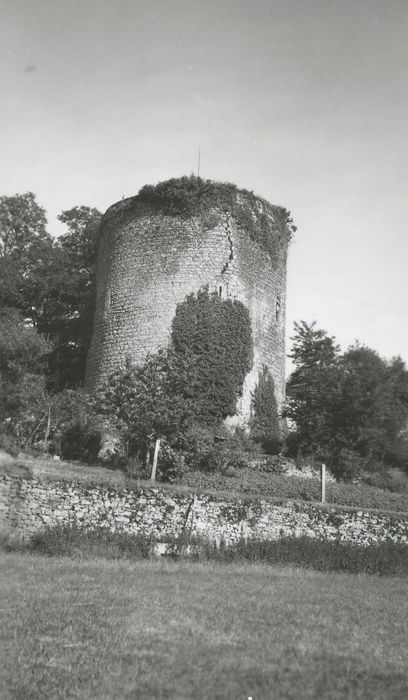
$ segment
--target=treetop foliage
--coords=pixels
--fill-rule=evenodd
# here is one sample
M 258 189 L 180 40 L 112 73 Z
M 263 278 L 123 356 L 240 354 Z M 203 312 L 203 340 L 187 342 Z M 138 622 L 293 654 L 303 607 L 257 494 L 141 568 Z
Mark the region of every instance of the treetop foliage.
M 288 356 L 292 359 L 296 368 L 309 366 L 313 367 L 317 364 L 329 364 L 335 361 L 340 347 L 336 345 L 334 337 L 327 336 L 326 331 L 316 328 L 316 320 L 309 324 L 304 321 L 294 322 L 295 335 L 291 338 L 292 342 L 292 351 Z
M 206 216 L 211 209 L 220 210 L 233 216 L 239 226 L 248 233 L 251 239 L 269 252 L 272 257 L 276 255 L 278 246 L 285 242 L 289 242 L 296 229 L 289 211 L 283 207 L 273 205 L 265 200 L 258 197 L 252 192 L 244 189 L 238 189 L 234 184 L 217 182 L 206 180 L 193 175 L 172 179 L 153 185 L 145 185 L 139 192 L 136 200 L 145 202 L 168 216 L 203 217 L 204 222 Z
M 26 324 L 24 320 L 16 309 L 0 306 L 0 372 L 3 377 L 13 381 L 23 372 L 39 373 L 44 369 L 46 356 L 50 351 L 50 343 L 31 326 Z
M 407 423 L 408 415 L 408 372 L 400 357 L 387 362 L 371 349 L 356 343 L 342 354 L 334 339 L 314 324 L 302 322 L 295 325 L 292 355 L 296 367 L 287 383 L 285 416 L 295 424 L 300 452 L 326 461 L 337 475 L 350 478 L 358 475 L 359 471 L 381 469 L 391 461 L 400 432 Z
M 91 208 L 86 206 L 78 206 L 62 212 L 57 218 L 67 226 L 68 232 L 59 237 L 58 242 L 80 269 L 88 269 L 96 263 L 97 248 L 99 228 L 102 217 L 101 212 L 95 208 Z
M 45 210 L 36 202 L 36 196 L 31 192 L 26 193 L 0 197 L 0 256 L 4 257 L 12 255 L 21 258 L 26 254 L 35 243 L 51 241 L 46 229 L 47 221 Z
M 0 304 L 5 307 L 12 307 L 32 322 L 40 333 L 52 341 L 53 348 L 49 356 L 49 382 L 56 389 L 81 384 L 84 373 L 86 356 L 91 337 L 95 295 L 95 273 L 97 237 L 101 214 L 98 210 L 83 206 L 73 208 L 61 213 L 59 219 L 67 226 L 67 232 L 58 238 L 53 238 L 47 231 L 47 221 L 45 211 L 37 202 L 34 193 L 29 193 L 0 198 Z

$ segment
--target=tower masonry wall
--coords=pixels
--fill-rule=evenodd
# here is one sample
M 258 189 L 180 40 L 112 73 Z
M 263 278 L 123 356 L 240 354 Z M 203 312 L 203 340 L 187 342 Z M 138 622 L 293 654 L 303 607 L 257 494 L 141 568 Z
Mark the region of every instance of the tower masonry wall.
M 224 298 L 238 299 L 248 308 L 251 321 L 254 352 L 253 367 L 245 379 L 242 396 L 238 401 L 236 416 L 230 418 L 230 424 L 246 424 L 250 416 L 252 393 L 264 364 L 269 368 L 274 379 L 278 408 L 283 405 L 285 384 L 285 327 L 287 242 L 281 242 L 272 258 L 265 249 L 251 239 L 231 214 L 216 207 L 202 216 L 187 217 L 166 215 L 142 203 L 132 201 L 131 213 L 126 201 L 109 208 L 101 227 L 97 272 L 97 300 L 92 343 L 87 362 L 86 387 L 91 389 L 101 384 L 112 371 L 124 365 L 127 358 L 137 364 L 143 363 L 147 354 L 168 346 L 172 321 L 178 304 L 191 294 L 206 286 Z

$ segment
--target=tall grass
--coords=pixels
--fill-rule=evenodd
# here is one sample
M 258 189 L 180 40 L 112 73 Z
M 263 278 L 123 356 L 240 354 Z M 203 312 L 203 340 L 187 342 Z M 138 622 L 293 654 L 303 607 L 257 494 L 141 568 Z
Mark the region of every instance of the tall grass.
M 112 532 L 105 528 L 98 528 L 92 529 L 82 528 L 75 524 L 70 524 L 48 528 L 35 534 L 30 540 L 23 542 L 13 539 L 8 540 L 2 547 L 9 551 L 23 550 L 48 556 L 68 556 L 81 558 L 98 557 L 109 559 L 133 559 L 137 560 L 149 558 L 155 540 L 151 536 L 133 534 L 122 532 Z
M 207 542 L 200 542 L 192 547 L 192 557 L 199 560 L 222 562 L 242 562 L 246 561 L 273 564 L 288 564 L 323 571 L 339 571 L 387 575 L 408 575 L 408 546 L 391 542 L 386 542 L 368 546 L 364 546 L 346 542 L 317 540 L 306 537 L 298 538 L 283 538 L 274 541 L 268 540 L 241 540 L 235 544 L 228 546 L 222 543 L 218 546 Z
M 167 556 L 175 558 L 188 557 L 195 561 L 208 561 L 221 563 L 240 562 L 266 563 L 272 565 L 293 565 L 323 571 L 341 571 L 345 572 L 408 576 L 408 545 L 398 544 L 391 541 L 365 546 L 339 541 L 327 541 L 305 537 L 274 540 L 243 539 L 234 544 L 228 545 L 224 542 L 217 544 L 201 538 L 194 539 L 189 543 L 177 538 L 168 538 L 166 550 Z M 135 535 L 122 532 L 113 532 L 102 528 L 90 530 L 74 525 L 66 525 L 47 529 L 34 535 L 29 541 L 23 543 L 12 540 L 3 543 L 3 549 L 10 551 L 22 550 L 49 556 L 65 556 L 79 558 L 98 557 L 108 559 L 126 559 L 139 560 L 157 556 L 156 542 L 153 537 L 141 534 Z

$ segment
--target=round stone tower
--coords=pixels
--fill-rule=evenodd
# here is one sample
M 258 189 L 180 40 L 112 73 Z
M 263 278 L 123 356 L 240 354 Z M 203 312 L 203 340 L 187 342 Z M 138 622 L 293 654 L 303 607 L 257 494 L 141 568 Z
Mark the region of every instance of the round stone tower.
M 172 321 L 178 304 L 191 294 L 206 286 L 224 298 L 238 299 L 248 308 L 251 320 L 254 356 L 253 366 L 245 380 L 242 395 L 230 423 L 245 425 L 250 417 L 252 394 L 263 366 L 268 367 L 274 379 L 278 408 L 283 405 L 285 385 L 285 316 L 287 247 L 294 228 L 287 211 L 234 186 L 185 177 L 143 188 L 137 196 L 116 203 L 107 210 L 101 225 L 97 269 L 97 299 L 92 342 L 87 361 L 86 388 L 92 389 L 101 383 L 112 371 L 125 364 L 127 358 L 137 364 L 142 364 L 147 355 L 167 346 L 170 338 Z

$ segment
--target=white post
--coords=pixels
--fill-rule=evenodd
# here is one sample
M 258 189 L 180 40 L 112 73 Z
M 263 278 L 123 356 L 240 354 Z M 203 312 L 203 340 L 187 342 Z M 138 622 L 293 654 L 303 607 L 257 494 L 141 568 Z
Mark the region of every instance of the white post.
M 321 502 L 324 503 L 326 499 L 326 466 L 323 462 L 321 465 Z
M 157 439 L 155 445 L 152 470 L 151 475 L 151 482 L 154 483 L 156 479 L 156 473 L 157 467 L 158 457 L 160 446 L 160 439 Z

